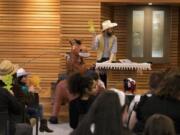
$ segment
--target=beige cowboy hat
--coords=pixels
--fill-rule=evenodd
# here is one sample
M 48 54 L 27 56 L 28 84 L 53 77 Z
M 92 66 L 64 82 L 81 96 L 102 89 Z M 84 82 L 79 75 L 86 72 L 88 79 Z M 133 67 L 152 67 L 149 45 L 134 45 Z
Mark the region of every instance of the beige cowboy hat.
M 7 60 L 3 60 L 2 62 L 1 60 L 0 67 L 0 80 L 2 80 L 3 76 L 10 75 L 12 75 L 16 73 L 16 72 L 19 67 L 17 64 L 13 64 L 11 61 Z
M 102 25 L 102 29 L 103 27 L 102 31 L 104 31 L 110 28 L 116 27 L 118 24 L 117 23 L 113 23 L 109 20 L 107 20 L 103 22 Z

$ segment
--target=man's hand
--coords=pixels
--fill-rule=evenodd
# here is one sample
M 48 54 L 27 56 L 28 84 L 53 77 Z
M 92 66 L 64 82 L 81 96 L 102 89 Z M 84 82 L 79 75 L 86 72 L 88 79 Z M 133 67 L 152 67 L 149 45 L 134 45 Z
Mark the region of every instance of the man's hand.
M 113 61 L 108 60 L 104 62 L 102 63 L 111 63 Z
M 111 63 L 113 60 L 115 56 L 115 54 L 113 53 L 111 53 L 109 61 Z

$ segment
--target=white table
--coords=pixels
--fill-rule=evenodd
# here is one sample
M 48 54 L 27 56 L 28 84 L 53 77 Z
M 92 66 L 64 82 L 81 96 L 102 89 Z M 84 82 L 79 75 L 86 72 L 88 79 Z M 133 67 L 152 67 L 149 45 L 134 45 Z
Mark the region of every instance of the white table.
M 106 73 L 108 77 L 107 78 L 107 82 L 108 86 L 114 86 L 119 83 L 120 83 L 121 86 L 117 88 L 123 88 L 123 85 L 122 87 L 124 77 L 133 77 L 131 78 L 136 79 L 136 76 L 142 75 L 143 73 L 143 71 L 150 71 L 151 69 L 151 64 L 147 63 L 133 63 L 135 62 L 129 63 L 107 63 L 103 62 L 105 63 L 96 63 L 96 70 L 101 74 L 102 74 Z M 121 74 L 118 74 L 118 72 L 117 71 L 121 72 L 120 73 Z M 131 75 L 134 74 L 134 77 Z M 112 79 L 115 77 L 116 79 Z M 119 79 L 118 81 L 117 79 L 118 77 Z M 113 73 L 114 75 L 111 74 Z M 120 75 L 121 76 L 117 76 L 119 75 Z
M 101 70 L 136 70 L 140 71 L 147 70 L 151 70 L 151 64 L 147 63 L 133 63 L 135 62 L 129 63 L 107 63 L 103 62 L 105 63 L 96 63 L 96 69 L 100 71 Z

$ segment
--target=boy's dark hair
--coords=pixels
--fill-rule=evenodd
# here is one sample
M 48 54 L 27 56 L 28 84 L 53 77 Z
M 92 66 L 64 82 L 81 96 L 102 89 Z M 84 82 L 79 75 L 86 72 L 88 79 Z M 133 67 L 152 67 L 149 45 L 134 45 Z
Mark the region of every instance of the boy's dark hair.
M 84 76 L 87 77 L 91 78 L 93 80 L 97 81 L 99 78 L 99 76 L 97 72 L 93 70 L 89 70 L 85 72 Z
M 75 94 L 78 94 L 81 98 L 87 91 L 91 91 L 93 83 L 93 80 L 91 78 L 83 76 L 83 75 L 79 73 L 75 73 L 71 75 L 70 76 L 68 79 L 68 86 L 70 93 L 77 95 Z
M 68 42 L 72 45 L 81 45 L 81 40 L 75 39 L 71 40 Z

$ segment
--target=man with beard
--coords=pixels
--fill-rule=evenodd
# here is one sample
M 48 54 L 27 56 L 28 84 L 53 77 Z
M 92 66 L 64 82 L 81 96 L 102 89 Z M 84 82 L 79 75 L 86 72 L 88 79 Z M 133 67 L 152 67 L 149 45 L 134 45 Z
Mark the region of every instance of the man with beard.
M 113 23 L 109 20 L 107 20 L 102 23 L 102 33 L 96 36 L 92 46 L 93 50 L 97 50 L 97 62 L 110 62 L 115 61 L 116 57 L 117 49 L 117 38 L 113 33 L 113 28 L 117 26 L 117 23 Z M 107 75 L 105 74 L 101 75 L 100 76 L 101 80 L 105 83 L 106 86 L 107 79 Z

